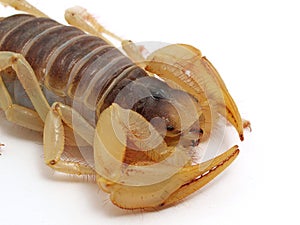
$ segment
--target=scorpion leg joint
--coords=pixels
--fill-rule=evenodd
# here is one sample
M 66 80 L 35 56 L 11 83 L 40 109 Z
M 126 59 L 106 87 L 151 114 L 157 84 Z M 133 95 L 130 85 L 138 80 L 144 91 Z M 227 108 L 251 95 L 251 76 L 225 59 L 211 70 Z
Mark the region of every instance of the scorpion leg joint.
M 89 166 L 84 163 L 70 160 L 65 160 L 61 158 L 64 151 L 65 145 L 65 131 L 64 127 L 68 122 L 67 120 L 64 125 L 65 119 L 63 118 L 67 118 L 68 113 L 64 113 L 63 108 L 64 110 L 64 105 L 60 103 L 53 103 L 51 109 L 48 113 L 45 121 L 44 136 L 44 151 L 45 163 L 57 171 L 64 172 L 64 173 L 80 175 L 85 174 L 94 174 L 94 170 Z

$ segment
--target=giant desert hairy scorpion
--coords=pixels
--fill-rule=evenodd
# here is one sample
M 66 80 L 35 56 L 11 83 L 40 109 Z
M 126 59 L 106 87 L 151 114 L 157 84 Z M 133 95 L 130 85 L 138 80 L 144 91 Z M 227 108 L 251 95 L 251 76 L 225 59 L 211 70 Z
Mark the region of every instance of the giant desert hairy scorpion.
M 45 163 L 55 170 L 69 174 L 84 175 L 95 175 L 98 186 L 110 194 L 111 201 L 117 206 L 127 209 L 157 209 L 174 204 L 199 189 L 213 179 L 232 163 L 240 151 L 237 146 L 210 160 L 202 163 L 194 163 L 193 154 L 199 143 L 208 141 L 213 129 L 219 118 L 223 117 L 235 127 L 241 140 L 244 139 L 243 130 L 249 123 L 242 120 L 236 105 L 219 74 L 209 61 L 201 55 L 199 50 L 189 45 L 175 44 L 160 48 L 145 57 L 133 42 L 124 40 L 105 29 L 84 8 L 76 7 L 67 10 L 65 16 L 70 26 L 60 25 L 24 0 L 1 0 L 2 3 L 28 13 L 15 15 L 0 19 L 0 106 L 9 121 L 33 130 L 43 132 L 44 154 Z M 93 150 L 93 165 L 83 159 L 77 160 L 62 157 L 69 145 L 79 148 L 90 145 Z M 120 41 L 127 56 L 113 46 L 106 36 Z

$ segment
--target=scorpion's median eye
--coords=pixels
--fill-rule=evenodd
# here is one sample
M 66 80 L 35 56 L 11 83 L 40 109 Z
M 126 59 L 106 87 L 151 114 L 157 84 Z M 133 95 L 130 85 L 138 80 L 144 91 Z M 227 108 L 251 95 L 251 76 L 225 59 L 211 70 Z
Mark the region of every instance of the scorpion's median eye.
M 167 127 L 167 131 L 173 131 L 175 128 L 173 126 L 169 125 Z
M 157 90 L 155 91 L 151 91 L 151 94 L 153 98 L 158 100 L 161 99 L 165 99 L 165 95 L 162 90 Z

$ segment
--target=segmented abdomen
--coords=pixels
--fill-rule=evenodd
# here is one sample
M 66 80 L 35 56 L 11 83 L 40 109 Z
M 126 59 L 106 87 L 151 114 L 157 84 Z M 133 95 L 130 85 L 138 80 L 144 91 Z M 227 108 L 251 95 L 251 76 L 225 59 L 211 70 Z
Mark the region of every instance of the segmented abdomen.
M 62 25 L 48 18 L 39 18 L 29 15 L 15 15 L 7 18 L 0 21 L 0 51 L 11 51 L 21 53 L 26 59 L 32 67 L 40 83 L 57 96 L 75 98 L 87 105 L 91 110 L 95 110 L 95 107 L 103 95 L 107 95 L 107 89 L 112 90 L 112 84 L 116 84 L 120 80 L 129 76 L 145 76 L 145 72 L 133 64 L 131 60 L 122 54 L 119 50 L 108 44 L 103 40 L 97 37 L 89 35 L 74 27 Z

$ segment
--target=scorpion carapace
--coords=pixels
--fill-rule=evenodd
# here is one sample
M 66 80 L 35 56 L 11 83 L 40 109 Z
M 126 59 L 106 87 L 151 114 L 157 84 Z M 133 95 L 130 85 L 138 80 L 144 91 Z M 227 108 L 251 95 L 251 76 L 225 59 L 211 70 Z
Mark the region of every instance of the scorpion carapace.
M 202 163 L 195 162 L 193 157 L 199 143 L 208 141 L 214 126 L 222 114 L 235 128 L 243 141 L 243 127 L 250 125 L 242 121 L 238 110 L 223 81 L 214 67 L 195 47 L 181 44 L 169 45 L 153 52 L 145 58 L 139 49 L 133 42 L 124 40 L 106 30 L 85 9 L 78 7 L 68 9 L 65 15 L 66 19 L 72 26 L 65 26 L 54 21 L 25 1 L 0 0 L 6 4 L 29 13 L 11 16 L 0 20 L 0 106 L 9 121 L 36 131 L 43 131 L 44 153 L 45 164 L 60 172 L 81 175 L 95 175 L 97 184 L 105 191 L 109 193 L 113 203 L 122 208 L 130 209 L 141 208 L 159 208 L 171 205 L 186 197 L 206 184 L 224 170 L 235 159 L 239 152 L 237 145 L 209 161 Z M 94 154 L 93 162 L 61 157 L 67 145 L 74 145 L 81 151 L 82 146 L 91 146 Z M 127 56 L 113 46 L 103 33 L 120 41 Z

